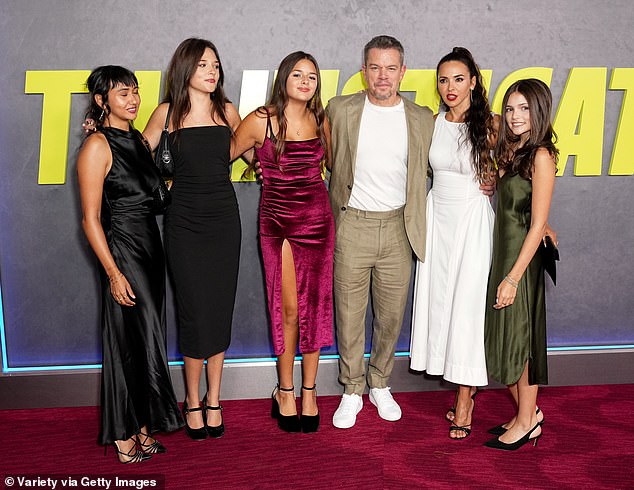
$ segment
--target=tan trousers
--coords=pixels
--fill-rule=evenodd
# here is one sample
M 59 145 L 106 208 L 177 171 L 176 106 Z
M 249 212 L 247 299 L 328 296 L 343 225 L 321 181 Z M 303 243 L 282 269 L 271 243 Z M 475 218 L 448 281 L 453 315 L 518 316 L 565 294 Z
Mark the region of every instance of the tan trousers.
M 412 251 L 406 234 L 402 209 L 384 212 L 371 212 L 347 208 L 337 229 L 334 258 L 334 294 L 339 356 L 339 380 L 345 387 L 345 394 L 363 394 L 366 384 L 364 363 L 365 341 L 365 320 L 368 301 L 368 293 L 371 286 L 374 315 L 372 345 L 368 371 L 368 383 L 371 388 L 387 388 L 393 366 L 396 344 L 401 330 L 408 293 L 412 264 Z

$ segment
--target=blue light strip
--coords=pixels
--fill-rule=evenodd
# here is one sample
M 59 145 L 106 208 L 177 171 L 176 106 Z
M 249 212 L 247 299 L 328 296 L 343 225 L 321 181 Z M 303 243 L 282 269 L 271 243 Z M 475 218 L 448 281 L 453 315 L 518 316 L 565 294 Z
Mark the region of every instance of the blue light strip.
M 2 359 L 2 372 L 8 372 L 6 364 L 8 361 L 6 347 L 5 332 L 4 317 L 3 313 L 2 290 L 0 285 L 0 344 Z
M 70 365 L 42 366 L 10 368 L 3 364 L 3 373 L 20 373 L 67 370 L 71 371 L 93 369 L 100 369 L 102 364 Z M 608 350 L 613 350 L 634 349 L 634 344 L 624 344 L 622 345 L 603 345 L 581 346 L 550 347 L 546 350 L 549 352 L 601 351 Z M 268 363 L 277 361 L 275 357 L 261 357 L 255 358 L 224 359 L 226 364 Z M 4 327 L 2 314 L 0 310 L 0 337 L 2 341 L 2 348 L 3 362 L 6 362 L 6 348 L 4 334 Z M 320 356 L 320 360 L 335 360 L 339 359 L 339 355 L 335 354 L 326 354 Z M 395 357 L 409 357 L 409 351 L 395 352 Z M 169 366 L 182 366 L 184 361 L 170 361 Z M 302 356 L 296 356 L 295 360 L 300 361 Z M 368 359 L 371 355 L 368 353 L 363 356 Z M 0 308 L 1 306 L 1 290 L 0 292 Z

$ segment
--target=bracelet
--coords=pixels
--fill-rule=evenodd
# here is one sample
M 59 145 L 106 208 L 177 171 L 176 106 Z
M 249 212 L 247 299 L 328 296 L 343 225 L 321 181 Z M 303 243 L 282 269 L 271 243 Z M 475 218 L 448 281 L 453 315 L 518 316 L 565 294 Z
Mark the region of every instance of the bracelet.
M 507 282 L 511 285 L 517 289 L 519 283 L 507 275 L 502 279 Z
M 119 280 L 119 278 L 123 276 L 123 273 L 119 271 L 118 273 L 114 274 L 111 276 L 109 276 L 109 280 L 111 283 Z

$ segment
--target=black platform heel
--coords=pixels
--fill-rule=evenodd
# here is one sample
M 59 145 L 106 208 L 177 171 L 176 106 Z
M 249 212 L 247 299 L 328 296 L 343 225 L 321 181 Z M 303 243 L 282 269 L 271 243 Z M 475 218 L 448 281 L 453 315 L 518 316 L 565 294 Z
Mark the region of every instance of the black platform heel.
M 526 433 L 523 437 L 516 441 L 512 443 L 505 443 L 496 438 L 487 441 L 484 445 L 491 448 L 505 450 L 513 451 L 518 449 L 528 442 L 533 441 L 533 446 L 536 446 L 540 437 L 543 435 L 541 431 L 537 436 L 531 437 L 531 436 L 536 429 L 541 427 L 541 423 L 537 423 L 533 428 Z
M 166 452 L 167 450 L 159 441 L 144 432 L 140 432 L 137 437 L 138 442 L 141 450 L 144 454 L 161 454 Z M 146 444 L 148 440 L 153 438 L 154 442 L 150 444 Z M 140 436 L 143 436 L 144 438 L 143 442 L 141 441 Z
M 207 397 L 206 394 L 202 401 L 204 410 L 203 415 L 204 422 L 207 434 L 212 438 L 219 438 L 224 435 L 225 429 L 223 417 L 222 412 L 223 408 L 221 405 L 215 406 L 211 406 L 207 405 Z M 216 426 L 209 426 L 207 423 L 207 418 L 206 414 L 207 410 L 221 411 L 221 421 L 220 425 Z
M 319 426 L 320 420 L 320 416 L 318 412 L 316 415 L 304 415 L 303 412 L 300 420 L 302 432 L 307 433 L 317 432 Z M 316 388 L 316 384 L 309 388 L 302 385 L 302 390 L 309 391 L 314 391 Z
M 203 410 L 200 406 L 196 408 L 188 408 L 186 400 L 183 403 L 182 409 L 183 417 L 185 421 L 185 429 L 188 436 L 193 440 L 199 441 L 204 440 L 207 436 L 207 432 L 205 424 L 200 428 L 192 428 L 188 425 L 187 420 L 187 414 Z
M 272 402 L 271 417 L 277 419 L 279 429 L 288 432 L 301 432 L 301 426 L 298 414 L 290 415 L 282 415 L 280 412 L 279 404 L 275 396 L 278 391 L 287 392 L 294 392 L 294 387 L 290 388 L 281 388 L 278 383 L 273 391 L 272 396 Z

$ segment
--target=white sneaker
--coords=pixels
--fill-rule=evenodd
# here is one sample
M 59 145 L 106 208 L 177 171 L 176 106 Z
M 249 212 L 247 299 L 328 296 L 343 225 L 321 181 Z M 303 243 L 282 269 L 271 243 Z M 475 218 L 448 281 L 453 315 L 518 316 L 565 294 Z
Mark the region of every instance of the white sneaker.
M 343 394 L 341 401 L 338 408 L 334 413 L 332 421 L 334 426 L 341 429 L 345 429 L 353 427 L 355 424 L 357 415 L 362 408 L 363 404 L 362 397 L 356 394 Z
M 380 417 L 385 420 L 390 421 L 396 421 L 400 419 L 402 415 L 401 409 L 390 393 L 390 387 L 384 388 L 370 388 L 369 398 L 372 404 L 376 406 Z

